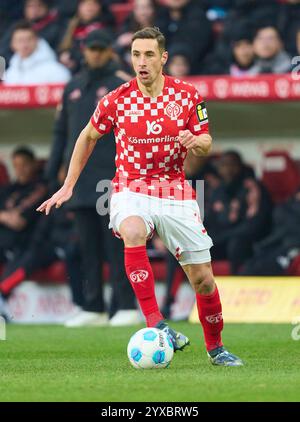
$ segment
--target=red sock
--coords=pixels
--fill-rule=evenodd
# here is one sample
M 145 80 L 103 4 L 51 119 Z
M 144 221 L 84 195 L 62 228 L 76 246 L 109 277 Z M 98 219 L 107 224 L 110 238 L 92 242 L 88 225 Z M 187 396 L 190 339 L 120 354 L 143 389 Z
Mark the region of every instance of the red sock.
M 19 284 L 25 279 L 26 275 L 25 270 L 22 268 L 18 268 L 17 270 L 13 272 L 10 276 L 6 277 L 0 284 L 0 292 L 7 294 L 15 287 Z
M 216 287 L 213 293 L 209 295 L 204 295 L 196 294 L 198 313 L 203 329 L 206 347 L 208 351 L 212 350 L 223 345 L 221 338 L 221 332 L 223 328 L 222 306 L 221 305 L 219 294 L 217 287 Z
M 154 281 L 154 277 L 147 253 L 146 246 L 142 245 L 143 246 L 131 247 L 125 247 L 125 265 L 126 273 L 131 284 L 146 320 L 147 325 L 148 327 L 155 326 L 160 320 L 164 319 L 159 310 L 155 295 Z

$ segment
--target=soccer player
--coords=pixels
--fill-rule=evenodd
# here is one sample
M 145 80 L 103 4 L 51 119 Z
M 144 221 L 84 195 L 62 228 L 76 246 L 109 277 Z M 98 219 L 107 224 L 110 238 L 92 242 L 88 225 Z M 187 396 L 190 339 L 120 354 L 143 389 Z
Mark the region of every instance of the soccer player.
M 221 338 L 223 326 L 222 309 L 218 291 L 212 272 L 210 250 L 212 242 L 203 225 L 194 192 L 184 177 L 183 163 L 189 149 L 196 155 L 205 156 L 210 152 L 212 140 L 209 134 L 206 108 L 196 89 L 190 84 L 167 76 L 162 72 L 168 57 L 163 34 L 156 28 L 146 28 L 134 34 L 131 48 L 132 62 L 136 77 L 105 96 L 100 100 L 92 118 L 77 139 L 66 179 L 62 188 L 40 206 L 37 210 L 49 214 L 52 206 L 59 207 L 72 196 L 73 189 L 97 141 L 113 128 L 115 135 L 117 152 L 116 159 L 116 175 L 112 182 L 113 186 L 110 214 L 110 227 L 124 242 L 126 272 L 146 320 L 147 325 L 164 330 L 171 336 L 175 350 L 183 350 L 189 343 L 189 339 L 168 326 L 160 312 L 155 296 L 153 272 L 146 251 L 146 243 L 155 228 L 158 234 L 182 266 L 196 294 L 199 316 L 203 329 L 209 359 L 214 365 L 229 366 L 241 366 L 243 361 L 224 348 Z

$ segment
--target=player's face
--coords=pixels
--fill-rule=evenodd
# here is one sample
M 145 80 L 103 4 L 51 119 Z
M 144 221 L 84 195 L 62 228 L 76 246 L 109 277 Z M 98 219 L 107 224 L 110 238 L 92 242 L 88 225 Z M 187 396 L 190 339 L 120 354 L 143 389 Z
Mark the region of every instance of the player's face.
M 163 67 L 167 60 L 167 52 L 161 52 L 158 45 L 157 40 L 151 39 L 136 39 L 132 44 L 131 52 L 132 64 L 135 72 L 140 83 L 146 86 L 151 86 L 157 79 L 162 73 Z

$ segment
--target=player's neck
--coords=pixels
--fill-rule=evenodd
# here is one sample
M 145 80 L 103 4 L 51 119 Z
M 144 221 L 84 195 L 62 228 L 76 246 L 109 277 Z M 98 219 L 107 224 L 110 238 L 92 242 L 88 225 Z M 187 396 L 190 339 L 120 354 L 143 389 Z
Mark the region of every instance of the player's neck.
M 162 73 L 151 85 L 147 86 L 144 85 L 140 83 L 140 82 L 137 77 L 137 82 L 139 90 L 145 95 L 148 96 L 153 97 L 157 97 L 162 92 L 164 85 L 165 81 L 165 77 Z

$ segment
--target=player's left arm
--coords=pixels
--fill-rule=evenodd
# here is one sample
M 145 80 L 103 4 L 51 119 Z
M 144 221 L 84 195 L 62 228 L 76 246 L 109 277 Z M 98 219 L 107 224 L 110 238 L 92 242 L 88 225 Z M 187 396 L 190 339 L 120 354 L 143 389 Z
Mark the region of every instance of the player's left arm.
M 197 156 L 204 156 L 208 155 L 211 149 L 212 141 L 212 137 L 207 133 L 202 134 L 198 135 L 194 135 L 191 131 L 187 129 L 188 130 L 181 130 L 179 133 L 179 142 L 188 150 L 192 150 L 193 154 Z

